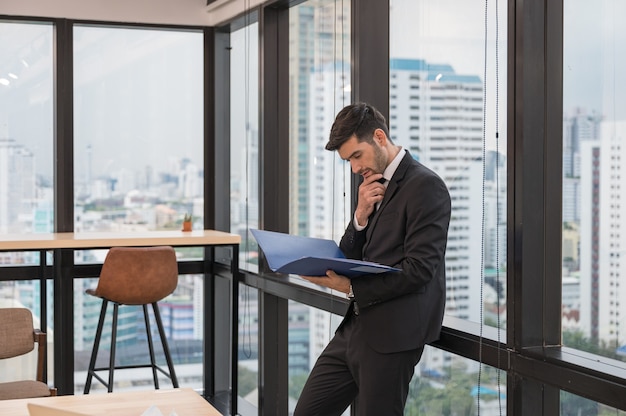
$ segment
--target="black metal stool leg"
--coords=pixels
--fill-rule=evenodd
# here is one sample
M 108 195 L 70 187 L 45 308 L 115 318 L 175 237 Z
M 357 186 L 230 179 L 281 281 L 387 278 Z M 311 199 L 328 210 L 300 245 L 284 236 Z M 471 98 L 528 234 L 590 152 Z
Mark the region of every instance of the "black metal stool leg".
M 179 388 L 177 377 L 175 373 L 174 367 L 167 341 L 163 325 L 158 306 L 155 301 L 152 305 L 156 321 L 164 353 L 167 363 L 169 370 L 171 380 L 174 388 Z
M 118 314 L 119 308 L 119 304 L 114 302 L 113 317 L 111 339 L 110 357 L 109 364 L 108 392 L 113 392 L 113 386 L 115 363 L 116 344 L 117 326 Z
M 146 331 L 147 340 L 148 344 L 150 359 L 151 367 L 153 375 L 153 379 L 155 387 L 155 389 L 159 389 L 159 385 L 157 373 L 157 367 L 155 359 L 154 349 L 152 339 L 149 319 L 147 305 L 142 305 L 144 316 Z
M 89 365 L 87 373 L 87 377 L 84 389 L 84 394 L 89 394 L 92 380 L 93 376 L 101 338 L 108 302 L 105 298 L 102 302 L 101 310 L 96 332 L 95 338 Z

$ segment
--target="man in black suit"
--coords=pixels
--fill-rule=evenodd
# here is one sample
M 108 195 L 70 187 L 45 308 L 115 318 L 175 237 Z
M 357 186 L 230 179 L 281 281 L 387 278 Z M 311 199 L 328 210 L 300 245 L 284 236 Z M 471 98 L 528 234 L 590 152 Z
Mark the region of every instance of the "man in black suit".
M 294 416 L 325 416 L 340 415 L 355 400 L 357 415 L 402 415 L 408 394 L 409 384 L 426 344 L 439 338 L 445 307 L 445 254 L 451 206 L 448 189 L 439 176 L 418 162 L 404 149 L 391 143 L 385 119 L 379 111 L 364 102 L 346 106 L 339 112 L 332 127 L 326 150 L 337 150 L 341 158 L 349 162 L 354 173 L 362 176 L 355 213 L 341 240 L 340 247 L 346 257 L 376 262 L 398 268 L 403 271 L 368 275 L 350 279 L 329 270 L 326 276 L 303 276 L 306 280 L 347 294 L 351 301 L 347 312 L 335 335 L 318 359 L 305 385 L 295 410 Z

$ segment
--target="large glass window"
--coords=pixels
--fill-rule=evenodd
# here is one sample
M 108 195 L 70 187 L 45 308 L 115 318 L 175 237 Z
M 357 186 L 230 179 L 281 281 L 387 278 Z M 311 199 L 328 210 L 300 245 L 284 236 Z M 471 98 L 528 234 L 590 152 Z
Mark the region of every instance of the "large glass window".
M 191 215 L 195 228 L 203 228 L 204 221 L 203 98 L 204 49 L 202 31 L 158 30 L 77 25 L 74 29 L 74 161 L 75 232 L 179 230 L 185 213 Z M 161 303 L 161 313 L 169 323 L 166 330 L 181 385 L 198 388 L 202 386 L 203 277 L 196 275 L 182 275 L 175 292 Z M 84 293 L 85 289 L 97 286 L 95 279 L 76 279 L 75 284 L 75 361 L 77 391 L 81 391 L 85 380 L 85 371 L 91 349 L 100 307 L 100 300 Z M 119 359 L 126 364 L 134 362 L 145 353 L 145 330 L 138 324 L 141 310 L 128 307 L 119 321 L 125 325 L 124 342 L 120 347 Z M 151 373 L 131 373 L 116 376 L 117 388 L 124 389 L 150 382 Z M 75 262 L 101 262 L 106 254 L 103 250 L 76 251 Z M 202 257 L 202 249 L 177 249 L 178 258 Z M 102 349 L 108 348 L 107 333 L 102 339 Z
M 34 24 L 1 22 L 0 27 L 0 109 L 0 233 L 33 233 L 53 231 L 53 85 L 52 28 L 51 24 Z M 10 263 L 20 263 L 14 259 Z
M 0 235 L 16 233 L 23 234 L 53 232 L 53 107 L 53 29 L 52 24 L 0 22 Z M 26 307 L 33 312 L 35 327 L 50 334 L 52 329 L 40 323 L 40 281 L 8 280 L 14 278 L 8 271 L 0 282 L 0 307 Z M 0 382 L 31 379 L 35 373 L 36 354 L 32 353 L 4 361 L 0 364 Z M 0 252 L 0 266 L 30 265 L 39 263 L 39 252 Z M 47 337 L 49 357 L 52 357 L 52 336 Z M 52 322 L 52 303 L 48 301 L 48 322 Z M 49 360 L 48 380 L 52 383 L 53 379 L 51 360 Z
M 390 108 L 389 121 L 392 140 L 407 149 L 414 158 L 439 174 L 448 186 L 452 201 L 452 212 L 446 257 L 447 290 L 446 313 L 461 318 L 503 328 L 506 322 L 506 133 L 506 84 L 497 81 L 506 79 L 506 4 L 499 3 L 499 10 L 492 5 L 486 10 L 485 2 L 458 0 L 437 1 L 391 0 L 390 16 Z
M 74 95 L 75 231 L 120 231 L 180 229 L 184 213 L 192 214 L 196 228 L 203 228 L 203 37 L 201 32 L 76 26 L 74 30 Z
M 626 28 L 617 19 L 626 13 L 626 4 L 620 1 L 604 0 L 591 3 L 571 0 L 564 3 L 563 122 L 563 229 L 562 241 L 563 281 L 562 301 L 563 343 L 568 346 L 622 360 L 626 353 L 626 282 L 625 277 L 626 229 L 624 173 L 622 167 L 626 158 L 626 100 L 624 96 L 626 60 L 622 52 L 626 46 Z

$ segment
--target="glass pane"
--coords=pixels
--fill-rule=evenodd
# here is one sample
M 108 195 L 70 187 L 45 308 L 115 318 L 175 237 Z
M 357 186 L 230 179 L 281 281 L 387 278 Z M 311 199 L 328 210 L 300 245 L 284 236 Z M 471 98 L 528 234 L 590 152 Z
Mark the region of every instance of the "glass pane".
M 506 372 L 494 368 L 426 345 L 421 361 L 416 367 L 414 376 L 411 383 L 404 415 L 408 416 L 429 415 L 506 415 Z
M 37 24 L 0 22 L 0 116 L 0 233 L 32 233 L 51 232 L 53 228 L 53 82 L 52 29 L 51 24 Z
M 485 33 L 485 3 L 480 1 L 452 0 L 391 0 L 390 15 L 390 108 L 389 121 L 392 140 L 407 149 L 413 157 L 439 174 L 448 186 L 452 201 L 452 212 L 446 256 L 447 292 L 446 311 L 449 315 L 502 328 L 506 327 L 506 176 L 506 84 L 506 5 L 490 6 L 487 12 L 487 33 Z
M 259 159 L 258 138 L 259 134 L 258 117 L 258 22 L 231 33 L 230 68 L 230 101 L 231 167 L 231 232 L 240 235 L 242 239 L 240 246 L 240 267 L 254 272 L 258 271 L 258 248 L 255 240 L 248 231 L 252 228 L 258 228 L 259 183 L 258 181 Z
M 76 26 L 74 30 L 74 95 L 75 231 L 120 231 L 180 229 L 185 213 L 192 215 L 195 228 L 203 228 L 203 51 L 203 36 L 201 32 Z
M 289 394 L 289 414 L 293 414 L 295 406 L 310 372 L 317 359 L 333 336 L 342 319 L 343 318 L 325 311 L 289 300 L 288 348 Z M 343 415 L 350 415 L 349 408 Z
M 579 416 L 583 415 L 604 416 L 626 416 L 626 411 L 621 410 L 608 406 L 602 404 L 568 392 L 561 391 L 560 398 L 560 416 Z
M 317 0 L 302 3 L 290 9 L 290 47 L 289 51 L 290 67 L 290 208 L 290 233 L 300 235 L 339 240 L 350 217 L 350 170 L 348 165 L 342 162 L 336 153 L 324 149 L 332 123 L 337 112 L 350 102 L 350 15 L 349 2 L 330 0 Z
M 253 407 L 258 409 L 259 403 L 259 387 L 258 383 L 259 363 L 259 291 L 241 283 L 239 286 L 239 322 L 238 347 L 238 396 L 243 399 L 251 403 Z
M 136 28 L 80 26 L 74 27 L 74 164 L 75 232 L 130 231 L 181 229 L 184 214 L 191 214 L 195 229 L 204 227 L 203 92 L 203 35 L 201 31 L 152 30 Z M 176 291 L 162 302 L 161 315 L 171 323 L 166 330 L 180 385 L 202 388 L 202 276 L 185 275 L 180 277 Z M 100 300 L 84 294 L 84 289 L 96 287 L 95 279 L 77 279 L 75 283 L 75 348 L 76 390 L 81 393 L 100 309 Z M 119 350 L 119 359 L 128 364 L 147 353 L 141 308 L 123 307 L 120 320 L 125 332 Z M 114 376 L 121 390 L 151 383 L 150 371 L 140 376 L 132 371 Z M 74 263 L 101 263 L 107 250 L 86 250 L 75 252 Z M 203 258 L 202 249 L 177 249 L 178 259 Z M 109 347 L 106 338 L 101 341 L 105 359 Z M 157 360 L 162 359 L 157 336 L 155 342 Z M 104 326 L 110 331 L 110 319 Z
M 0 21 L 0 235 L 15 233 L 23 234 L 53 232 L 53 127 L 54 123 L 53 80 L 53 26 L 48 23 L 21 23 Z M 53 325 L 52 283 L 48 283 L 47 306 L 47 323 L 41 323 L 41 293 L 39 280 L 12 280 L 18 278 L 6 266 L 22 266 L 39 265 L 40 252 L 22 252 L 0 252 L 0 308 L 13 307 L 26 307 L 33 312 L 34 327 L 52 335 Z M 0 360 L 0 381 L 32 379 L 36 372 L 36 353 L 31 353 L 9 360 Z M 52 371 L 53 337 L 47 336 L 48 378 L 50 385 L 54 384 L 54 375 Z M 40 269 L 32 268 L 32 279 L 39 279 Z M 46 258 L 49 266 L 52 261 L 50 256 Z
M 603 0 L 594 3 L 564 1 L 563 124 L 563 236 L 562 242 L 563 298 L 563 345 L 622 360 L 626 354 L 626 307 L 623 276 L 626 228 L 623 199 L 622 155 L 626 161 L 626 99 L 623 94 L 626 65 L 623 51 L 626 46 L 626 28 L 615 19 L 626 12 L 626 3 L 612 0 Z

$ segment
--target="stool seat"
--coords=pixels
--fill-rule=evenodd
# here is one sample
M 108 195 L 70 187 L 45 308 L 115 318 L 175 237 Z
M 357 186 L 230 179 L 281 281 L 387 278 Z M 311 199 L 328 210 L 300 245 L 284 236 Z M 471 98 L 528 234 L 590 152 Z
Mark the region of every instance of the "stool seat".
M 101 298 L 102 304 L 84 390 L 84 394 L 88 394 L 91 387 L 92 379 L 95 378 L 108 388 L 108 392 L 113 392 L 114 370 L 146 367 L 152 369 L 155 388 L 159 389 L 157 370 L 171 379 L 174 389 L 179 387 L 161 318 L 157 302 L 169 295 L 176 289 L 178 281 L 178 268 L 175 251 L 171 246 L 161 246 L 157 247 L 112 247 L 105 258 L 96 289 L 86 289 L 87 294 Z M 150 360 L 150 364 L 125 366 L 115 364 L 118 311 L 121 305 L 140 305 L 143 311 Z M 108 367 L 95 367 L 105 319 L 108 302 L 113 303 L 110 357 Z M 156 364 L 147 305 L 152 307 L 162 347 L 168 367 L 168 372 Z M 108 369 L 108 380 L 104 380 L 97 372 Z

